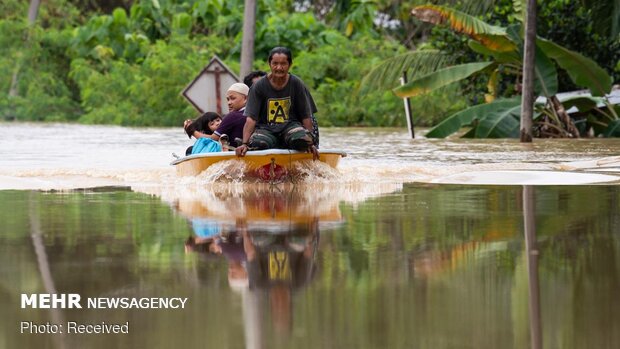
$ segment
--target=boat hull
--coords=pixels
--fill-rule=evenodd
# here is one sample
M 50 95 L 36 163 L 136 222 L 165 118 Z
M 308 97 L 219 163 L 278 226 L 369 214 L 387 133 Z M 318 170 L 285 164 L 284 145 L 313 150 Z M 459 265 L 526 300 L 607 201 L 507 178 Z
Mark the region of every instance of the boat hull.
M 235 160 L 242 160 L 246 165 L 246 170 L 249 174 L 253 174 L 264 179 L 275 179 L 286 174 L 293 168 L 293 163 L 308 160 L 312 160 L 312 154 L 293 150 L 279 149 L 268 149 L 270 150 L 248 151 L 244 157 L 237 157 L 233 151 L 196 154 L 188 156 L 175 160 L 170 164 L 175 166 L 177 175 L 182 176 L 196 176 L 214 164 L 222 161 Z M 320 156 L 319 161 L 323 162 L 333 168 L 336 168 L 341 158 L 346 156 L 345 151 L 335 150 L 320 150 Z

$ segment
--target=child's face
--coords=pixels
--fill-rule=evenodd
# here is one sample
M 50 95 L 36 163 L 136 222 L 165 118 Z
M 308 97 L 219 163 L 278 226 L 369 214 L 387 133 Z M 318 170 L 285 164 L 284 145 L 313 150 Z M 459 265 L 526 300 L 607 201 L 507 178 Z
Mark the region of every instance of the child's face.
M 244 107 L 246 105 L 246 101 L 247 97 L 244 95 L 240 93 L 233 91 L 228 91 L 226 96 L 227 100 L 228 107 L 230 111 L 237 111 Z
M 220 125 L 222 121 L 222 119 L 218 117 L 218 118 L 215 119 L 211 121 L 209 121 L 208 125 L 210 130 L 213 131 L 217 130 L 217 129 Z

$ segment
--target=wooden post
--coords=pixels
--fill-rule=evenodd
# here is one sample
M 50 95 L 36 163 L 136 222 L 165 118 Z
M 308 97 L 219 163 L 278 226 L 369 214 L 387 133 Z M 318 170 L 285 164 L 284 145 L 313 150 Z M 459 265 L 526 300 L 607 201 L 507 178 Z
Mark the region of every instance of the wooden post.
M 214 80 L 215 84 L 216 98 L 216 110 L 218 114 L 222 115 L 221 98 L 221 94 L 220 90 L 221 86 L 220 77 L 221 72 L 220 68 L 218 66 L 214 67 L 213 71 L 207 71 L 208 74 L 214 74 L 215 79 Z
M 405 97 L 403 100 L 408 128 L 411 138 L 413 139 L 415 138 L 414 127 L 413 118 L 412 118 L 410 101 L 409 97 Z M 401 79 L 400 78 L 401 84 L 401 85 L 405 85 L 407 82 L 407 75 L 406 71 L 403 71 L 403 75 Z
M 533 109 L 534 99 L 534 81 L 535 77 L 534 73 L 536 42 L 536 19 L 537 13 L 536 6 L 536 0 L 527 0 L 524 52 L 523 63 L 522 101 L 521 106 L 520 141 L 523 142 L 532 142 Z

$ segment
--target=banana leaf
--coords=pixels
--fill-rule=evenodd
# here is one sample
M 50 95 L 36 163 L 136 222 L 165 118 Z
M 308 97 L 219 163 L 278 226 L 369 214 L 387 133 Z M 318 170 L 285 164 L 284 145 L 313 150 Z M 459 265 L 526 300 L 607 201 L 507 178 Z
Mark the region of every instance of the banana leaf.
M 491 25 L 475 17 L 448 7 L 433 5 L 416 6 L 411 12 L 413 16 L 423 21 L 435 24 L 446 24 L 456 32 L 465 34 L 480 42 L 487 47 L 496 51 L 514 51 L 515 45 L 506 36 L 505 28 Z
M 393 89 L 393 91 L 397 96 L 402 98 L 415 96 L 429 92 L 466 78 L 490 66 L 494 62 L 481 62 L 479 63 L 471 63 L 454 66 L 438 70 L 432 73 L 413 80 L 406 84 L 397 88 Z
M 487 88 L 488 92 L 485 96 L 485 103 L 489 103 L 496 99 L 497 96 L 498 86 L 500 75 L 498 69 L 495 69 L 491 74 L 487 83 Z
M 620 137 L 620 119 L 616 119 L 609 123 L 607 129 L 604 134 L 605 137 Z
M 554 64 L 540 48 L 537 48 L 535 52 L 535 61 L 534 72 L 535 76 L 534 87 L 534 91 L 536 95 L 542 95 L 548 97 L 555 95 L 558 90 L 558 85 L 557 70 Z M 516 43 L 517 47 L 515 54 L 519 57 L 519 66 L 523 65 L 522 56 L 523 58 L 523 48 L 522 27 L 519 23 L 508 27 L 506 31 L 509 39 Z
M 575 107 L 581 112 L 587 112 L 595 108 L 600 103 L 604 103 L 604 99 L 600 97 L 582 96 L 575 97 L 571 97 L 560 101 L 566 110 L 571 109 L 569 108 Z
M 521 58 L 517 51 L 496 51 L 489 48 L 481 43 L 473 39 L 468 41 L 468 46 L 474 51 L 483 55 L 492 57 L 499 63 L 513 63 L 511 64 L 521 65 L 522 56 Z
M 537 95 L 542 95 L 548 97 L 555 95 L 558 91 L 558 83 L 557 70 L 552 61 L 538 48 L 535 53 L 535 62 L 534 71 L 536 79 L 534 88 Z
M 476 105 L 451 115 L 429 131 L 426 135 L 427 138 L 444 138 L 460 130 L 461 127 L 468 126 L 472 124 L 476 120 L 481 120 L 487 117 L 487 115 L 512 109 L 516 106 L 520 106 L 521 100 L 519 96 L 518 98 L 506 99 L 500 99 L 496 100 L 491 103 Z
M 538 37 L 537 42 L 537 47 L 541 49 L 546 55 L 557 62 L 559 66 L 566 70 L 572 80 L 578 85 L 588 88 L 593 96 L 603 96 L 611 90 L 612 80 L 605 70 L 600 67 L 592 60 L 576 52 L 567 49 L 550 41 Z
M 474 135 L 475 138 L 514 138 L 519 137 L 520 123 L 521 105 L 519 104 L 507 109 L 494 111 L 489 113 L 476 125 Z

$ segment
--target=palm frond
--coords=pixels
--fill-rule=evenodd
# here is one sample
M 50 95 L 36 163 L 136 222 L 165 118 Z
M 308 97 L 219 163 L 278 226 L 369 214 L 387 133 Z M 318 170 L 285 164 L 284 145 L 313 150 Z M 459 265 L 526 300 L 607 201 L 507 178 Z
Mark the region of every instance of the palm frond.
M 478 62 L 472 63 L 462 64 L 440 69 L 428 74 L 415 79 L 402 86 L 393 89 L 394 93 L 401 98 L 414 96 L 427 93 L 446 86 L 458 81 L 465 79 L 474 74 L 482 71 L 494 65 L 494 62 Z
M 446 56 L 435 50 L 425 50 L 421 51 L 411 51 L 404 54 L 398 55 L 385 60 L 373 68 L 362 78 L 360 92 L 365 92 L 379 89 L 386 90 L 390 90 L 399 85 L 399 79 L 403 76 L 403 72 L 407 72 L 409 78 L 414 79 L 417 77 L 428 74 L 452 63 L 452 58 Z

